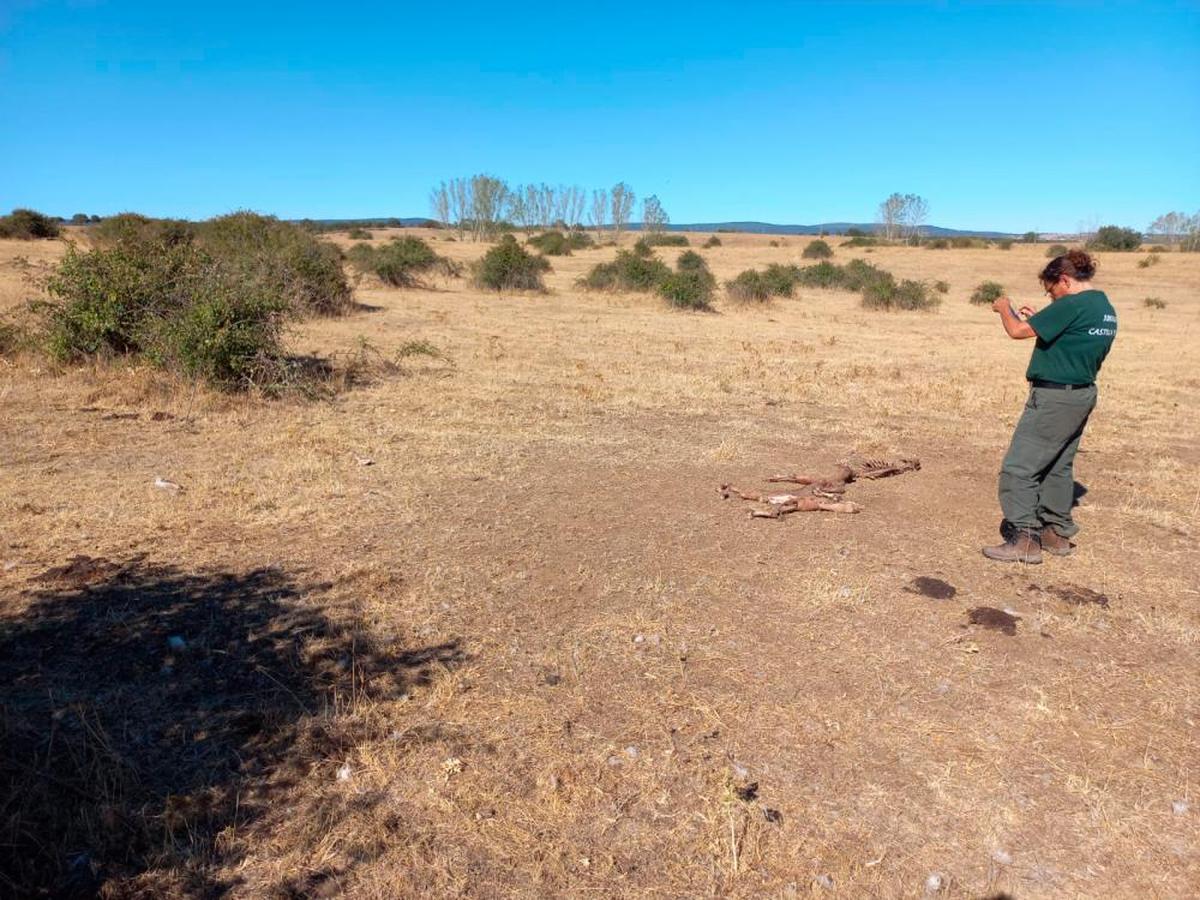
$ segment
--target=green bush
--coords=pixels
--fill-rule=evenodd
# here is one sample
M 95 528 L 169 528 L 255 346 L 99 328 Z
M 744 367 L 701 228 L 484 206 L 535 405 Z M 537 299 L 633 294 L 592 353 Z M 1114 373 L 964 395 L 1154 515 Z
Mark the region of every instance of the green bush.
M 972 304 L 983 305 L 991 305 L 1004 294 L 1004 289 L 1003 285 L 997 282 L 988 280 L 980 283 L 971 295 L 969 299 Z
M 1138 261 L 1138 267 L 1143 269 L 1148 268 L 1159 263 L 1161 258 L 1155 253 L 1151 253 Z
M 824 261 L 815 265 L 802 268 L 796 273 L 796 283 L 806 287 L 813 287 L 829 289 L 843 287 L 845 276 L 843 268 L 827 261 Z
M 1028 231 L 1022 235 L 1021 239 L 1023 243 L 1036 243 L 1039 237 L 1038 233 L 1033 231 Z
M 716 286 L 716 280 L 702 256 L 694 251 L 688 250 L 678 256 L 676 264 L 676 271 L 681 272 L 700 273 L 712 288 Z
M 1142 240 L 1142 234 L 1130 228 L 1124 228 L 1114 225 L 1107 225 L 1100 228 L 1093 239 L 1087 245 L 1089 249 L 1126 252 L 1137 250 Z
M 950 239 L 950 246 L 955 249 L 969 249 L 978 245 L 975 240 L 969 237 L 954 237 Z
M 351 290 L 342 267 L 340 250 L 334 245 L 320 240 L 296 225 L 248 211 L 241 211 L 211 219 L 194 226 L 196 243 L 219 261 L 220 265 L 244 280 L 261 286 L 261 295 L 282 298 L 297 315 L 339 315 L 352 309 Z
M 867 247 L 876 247 L 880 242 L 878 238 L 863 235 L 859 234 L 852 237 L 841 245 L 844 248 Z M 848 230 L 847 234 L 851 234 Z
M 1014 241 L 1009 239 L 1005 239 L 997 242 L 996 245 L 1000 250 L 1011 250 L 1014 244 Z
M 543 273 L 550 270 L 550 263 L 545 257 L 532 255 L 519 245 L 512 234 L 504 234 L 498 243 L 491 247 L 473 267 L 475 286 L 496 291 L 507 290 L 545 290 L 542 278 Z
M 685 247 L 690 245 L 688 238 L 682 234 L 675 234 L 663 232 L 653 232 L 646 235 L 639 240 L 648 247 Z
M 548 256 L 560 256 L 571 255 L 571 249 L 570 240 L 560 231 L 546 231 L 539 235 L 528 239 L 526 243 Z
M 862 291 L 869 285 L 882 282 L 894 282 L 893 276 L 887 272 L 861 260 L 852 260 L 842 268 L 842 286 L 846 289 L 852 291 Z
M 572 250 L 576 250 L 589 249 L 595 246 L 595 242 L 589 233 L 581 230 L 573 230 L 568 233 L 566 238 L 568 247 Z
M 1067 246 L 1057 243 L 1048 247 L 1045 254 L 1046 258 L 1055 258 L 1066 254 L 1070 250 Z
M 943 295 L 948 293 L 950 289 L 950 286 L 948 282 L 944 280 L 939 280 L 934 283 L 933 287 L 936 292 Z
M 421 284 L 419 276 L 433 270 L 438 270 L 447 275 L 461 275 L 461 267 L 456 263 L 438 255 L 424 240 L 412 236 L 394 237 L 386 243 L 376 247 L 363 243 L 355 244 L 347 253 L 347 257 L 358 270 L 374 274 L 387 284 L 398 287 L 415 287 Z
M 827 242 L 820 239 L 809 242 L 801 254 L 803 259 L 830 259 L 833 255 L 833 250 Z
M 355 240 L 364 241 L 373 239 L 373 234 L 365 228 L 359 227 L 354 227 L 349 230 L 347 234 L 348 238 Z
M 760 303 L 767 302 L 772 296 L 770 288 L 762 273 L 756 270 L 750 269 L 742 272 L 732 280 L 726 282 L 725 286 L 727 294 L 731 300 L 741 303 Z
M 764 271 L 762 277 L 772 295 L 779 296 L 791 297 L 794 289 L 799 279 L 800 268 L 791 265 L 771 264 Z
M 1159 298 L 1155 297 L 1147 297 L 1143 299 L 1143 304 L 1146 308 L 1157 309 L 1165 309 L 1167 305 L 1166 302 Z
M 9 215 L 0 217 L 0 238 L 27 240 L 58 238 L 62 230 L 57 220 L 34 210 L 17 207 Z
M 283 358 L 279 337 L 290 306 L 285 297 L 271 293 L 265 283 L 245 279 L 205 251 L 187 243 L 147 250 L 147 246 L 125 245 L 81 253 L 71 247 L 47 285 L 54 302 L 44 308 L 47 346 L 53 355 L 67 362 L 98 356 L 137 355 L 157 365 L 229 390 L 261 382 L 262 376 Z
M 924 245 L 926 249 L 931 249 L 938 250 L 950 248 L 950 241 L 940 238 L 926 241 Z
M 940 298 L 931 295 L 926 285 L 915 280 L 904 280 L 897 283 L 890 275 L 885 279 L 875 279 L 862 287 L 862 305 L 869 309 L 902 310 L 927 310 L 935 308 L 940 304 Z
M 722 246 L 722 242 L 720 238 L 715 235 L 712 235 L 706 240 L 702 246 L 705 249 L 709 249 Z
M 612 262 L 598 264 L 577 283 L 586 289 L 643 292 L 656 290 L 671 273 L 670 267 L 654 256 L 647 246 L 641 253 L 635 244 L 635 251 L 620 250 Z
M 130 248 L 143 247 L 148 249 L 157 246 L 171 246 L 192 241 L 194 237 L 194 227 L 188 221 L 171 219 L 156 219 L 132 212 L 127 212 L 108 217 L 90 229 L 89 235 L 96 244 L 107 247 L 121 246 Z
M 715 280 L 705 266 L 704 270 L 692 269 L 682 269 L 667 274 L 658 287 L 659 292 L 673 307 L 696 310 L 707 310 L 711 308 L 711 300 Z

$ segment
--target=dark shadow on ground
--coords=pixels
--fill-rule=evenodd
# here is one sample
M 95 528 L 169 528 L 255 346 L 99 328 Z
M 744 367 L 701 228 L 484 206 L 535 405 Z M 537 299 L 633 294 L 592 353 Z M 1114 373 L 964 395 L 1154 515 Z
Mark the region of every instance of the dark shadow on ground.
M 1089 489 L 1084 485 L 1076 480 L 1073 484 L 1072 508 L 1079 506 L 1081 498 L 1087 495 Z
M 22 598 L 9 598 L 21 613 L 0 617 L 0 895 L 73 897 L 172 894 L 212 897 L 229 889 L 209 874 L 222 858 L 222 830 L 251 826 L 277 796 L 315 765 L 323 765 L 356 740 L 328 710 L 352 707 L 357 697 L 384 698 L 428 680 L 434 666 L 453 666 L 463 659 L 456 641 L 415 650 L 381 650 L 357 629 L 331 620 L 319 604 L 328 585 L 301 586 L 280 570 L 193 573 L 137 560 L 120 564 L 78 557 L 36 579 L 36 587 Z M 155 873 L 170 873 L 169 882 L 156 889 Z

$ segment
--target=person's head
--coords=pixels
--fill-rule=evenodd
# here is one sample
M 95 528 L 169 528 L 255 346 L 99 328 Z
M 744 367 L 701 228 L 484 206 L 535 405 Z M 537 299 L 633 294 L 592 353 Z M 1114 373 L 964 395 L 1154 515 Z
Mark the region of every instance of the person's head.
M 1097 265 L 1095 260 L 1083 250 L 1074 249 L 1051 260 L 1040 273 L 1039 279 L 1047 293 L 1054 299 L 1076 292 L 1087 286 L 1083 282 L 1089 282 L 1095 273 Z

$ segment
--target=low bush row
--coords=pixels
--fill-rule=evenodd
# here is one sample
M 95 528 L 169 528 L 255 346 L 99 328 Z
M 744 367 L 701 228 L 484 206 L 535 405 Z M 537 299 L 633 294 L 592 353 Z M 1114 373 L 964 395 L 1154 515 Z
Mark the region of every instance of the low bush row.
M 462 266 L 454 261 L 438 255 L 425 241 L 412 236 L 394 237 L 383 245 L 375 246 L 364 243 L 356 244 L 350 248 L 346 255 L 351 264 L 360 271 L 374 274 L 387 284 L 398 287 L 415 287 L 421 285 L 420 276 L 432 272 L 455 277 L 462 273 Z
M 4 216 L 0 216 L 0 238 L 27 240 L 44 239 L 52 239 L 60 236 L 61 229 L 57 220 L 34 210 L 19 208 Z
M 43 338 L 53 355 L 65 361 L 129 355 L 230 390 L 256 385 L 270 389 L 288 378 L 290 364 L 282 352 L 281 337 L 286 321 L 310 315 L 334 315 L 349 309 L 351 297 L 337 248 L 320 241 L 296 226 L 253 213 L 241 212 L 194 224 L 151 219 L 133 214 L 118 215 L 96 226 L 96 248 L 86 252 L 71 246 L 48 282 L 49 301 L 38 306 L 43 316 Z

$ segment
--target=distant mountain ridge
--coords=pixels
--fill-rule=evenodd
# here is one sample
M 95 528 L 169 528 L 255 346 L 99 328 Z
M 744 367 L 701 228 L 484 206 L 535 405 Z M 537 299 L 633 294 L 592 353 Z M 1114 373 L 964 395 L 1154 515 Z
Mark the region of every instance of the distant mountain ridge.
M 666 226 L 668 230 L 679 232 L 737 232 L 759 234 L 802 235 L 843 234 L 852 228 L 871 235 L 882 229 L 878 223 L 829 222 L 810 225 L 777 224 L 757 221 L 727 221 L 706 223 L 673 223 Z M 327 227 L 342 224 L 349 226 L 360 225 L 419 227 L 434 224 L 429 217 L 363 217 L 355 218 L 321 219 L 310 220 Z M 977 237 L 994 239 L 1017 238 L 1018 234 L 988 230 L 956 229 L 928 225 L 921 227 L 921 233 L 928 237 Z M 630 223 L 629 230 L 642 230 L 642 223 Z
M 684 224 L 671 224 L 666 227 L 672 231 L 694 231 L 705 232 L 728 231 L 761 234 L 819 235 L 823 232 L 827 234 L 843 234 L 852 228 L 868 234 L 874 234 L 882 229 L 878 223 L 830 222 L 811 225 L 784 225 L 754 221 L 727 222 Z M 921 232 L 924 236 L 941 237 L 975 237 L 999 239 L 1016 238 L 1017 234 L 987 230 L 955 229 L 926 225 L 921 227 Z M 638 223 L 630 227 L 640 229 L 642 225 Z

